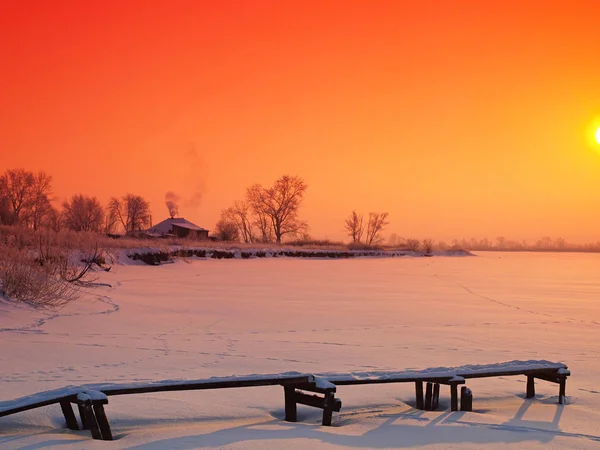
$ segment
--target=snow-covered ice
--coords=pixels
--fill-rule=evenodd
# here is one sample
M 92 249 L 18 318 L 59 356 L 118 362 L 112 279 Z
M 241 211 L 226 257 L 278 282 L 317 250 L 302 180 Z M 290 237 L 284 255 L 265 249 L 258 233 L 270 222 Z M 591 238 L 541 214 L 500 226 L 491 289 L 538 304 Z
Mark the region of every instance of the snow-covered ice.
M 116 440 L 112 442 L 91 441 L 88 431 L 67 431 L 58 404 L 0 418 L 0 447 L 5 449 L 66 448 L 190 449 L 201 448 L 399 448 L 413 446 L 429 448 L 600 448 L 600 389 L 598 385 L 600 312 L 599 254 L 573 254 L 483 253 L 473 258 L 367 258 L 342 260 L 265 259 L 181 261 L 163 266 L 119 265 L 98 274 L 103 285 L 59 311 L 39 311 L 0 300 L 1 353 L 0 402 L 48 390 L 101 383 L 152 383 L 161 380 L 194 379 L 284 372 L 361 374 L 469 366 L 517 360 L 563 362 L 573 374 L 567 381 L 567 406 L 557 405 L 558 385 L 536 381 L 536 400 L 525 400 L 525 377 L 503 377 L 466 380 L 474 395 L 474 412 L 449 412 L 448 391 L 441 392 L 440 411 L 427 412 L 414 409 L 414 387 L 410 384 L 340 386 L 336 395 L 343 400 L 342 412 L 334 414 L 333 427 L 320 427 L 321 411 L 300 405 L 298 423 L 283 422 L 283 390 L 277 386 L 195 392 L 169 392 L 111 397 L 106 409 Z

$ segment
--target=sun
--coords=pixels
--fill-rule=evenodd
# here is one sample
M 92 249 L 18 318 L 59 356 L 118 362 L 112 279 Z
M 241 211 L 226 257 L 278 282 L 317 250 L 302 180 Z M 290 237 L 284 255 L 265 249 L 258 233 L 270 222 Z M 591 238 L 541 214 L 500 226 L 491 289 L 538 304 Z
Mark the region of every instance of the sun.
M 592 148 L 600 153 L 600 114 L 591 120 L 587 125 L 585 134 L 586 136 L 586 140 L 590 148 Z

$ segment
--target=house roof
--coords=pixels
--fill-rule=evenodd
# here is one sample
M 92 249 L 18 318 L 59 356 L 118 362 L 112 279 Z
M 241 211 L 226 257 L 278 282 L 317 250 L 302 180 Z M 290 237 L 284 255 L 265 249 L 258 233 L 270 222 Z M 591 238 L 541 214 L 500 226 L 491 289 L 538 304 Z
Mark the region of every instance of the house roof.
M 150 228 L 148 231 L 149 233 L 162 234 L 166 234 L 171 233 L 174 225 L 183 228 L 199 231 L 208 231 L 203 228 L 196 225 L 183 218 L 168 218 Z

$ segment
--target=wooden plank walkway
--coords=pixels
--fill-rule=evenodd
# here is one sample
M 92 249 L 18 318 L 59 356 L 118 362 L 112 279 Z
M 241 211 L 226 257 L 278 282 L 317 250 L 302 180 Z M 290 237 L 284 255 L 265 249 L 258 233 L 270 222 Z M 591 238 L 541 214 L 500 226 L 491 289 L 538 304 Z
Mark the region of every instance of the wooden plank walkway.
M 155 382 L 115 384 L 111 383 L 99 384 L 91 384 L 83 386 L 70 386 L 60 389 L 42 392 L 13 400 L 0 402 L 0 417 L 40 407 L 59 403 L 69 429 L 78 430 L 79 426 L 70 403 L 77 404 L 79 411 L 82 429 L 89 429 L 93 439 L 112 440 L 112 432 L 103 406 L 108 403 L 108 396 L 162 392 L 236 388 L 279 385 L 285 387 L 301 385 L 310 387 L 316 384 L 315 377 L 311 374 L 303 374 L 294 372 L 280 374 L 219 377 L 191 380 L 164 380 Z M 328 409 L 328 403 L 324 403 L 322 410 Z M 315 403 L 315 407 L 321 407 Z
M 108 401 L 108 396 L 163 392 L 271 386 L 279 385 L 284 388 L 285 411 L 285 421 L 297 421 L 297 404 L 323 409 L 322 425 L 331 425 L 333 412 L 340 412 L 342 404 L 341 399 L 334 397 L 338 386 L 398 383 L 415 383 L 416 409 L 435 410 L 439 404 L 440 384 L 450 386 L 451 410 L 457 412 L 459 404 L 458 386 L 465 384 L 467 379 L 524 375 L 527 379 L 526 398 L 535 397 L 535 378 L 559 384 L 559 403 L 564 404 L 566 380 L 570 372 L 565 364 L 541 361 L 512 361 L 498 364 L 468 365 L 450 368 L 439 367 L 421 370 L 336 373 L 307 374 L 292 372 L 278 374 L 219 377 L 191 380 L 166 380 L 151 382 L 114 384 L 110 383 L 73 386 L 38 393 L 8 401 L 0 401 L 0 417 L 9 415 L 53 404 L 60 404 L 68 429 L 78 430 L 79 426 L 71 404 L 77 404 L 83 429 L 89 429 L 94 439 L 113 440 L 112 433 L 104 408 Z M 461 390 L 461 410 L 472 411 L 473 393 L 464 385 Z
M 445 367 L 431 368 L 415 371 L 380 371 L 341 373 L 326 373 L 316 374 L 317 377 L 328 381 L 337 386 L 415 382 L 416 409 L 434 410 L 438 405 L 440 384 L 450 386 L 451 411 L 457 411 L 459 406 L 458 386 L 466 384 L 466 379 L 509 376 L 523 375 L 527 376 L 527 388 L 526 397 L 531 398 L 535 397 L 534 380 L 539 379 L 559 384 L 559 403 L 563 404 L 565 400 L 566 378 L 571 374 L 565 364 L 542 360 L 512 361 L 494 364 L 466 365 L 455 367 Z M 472 389 L 464 390 L 464 385 L 462 392 L 470 396 L 461 406 L 461 410 L 472 410 Z M 424 382 L 426 386 L 425 392 L 423 388 Z

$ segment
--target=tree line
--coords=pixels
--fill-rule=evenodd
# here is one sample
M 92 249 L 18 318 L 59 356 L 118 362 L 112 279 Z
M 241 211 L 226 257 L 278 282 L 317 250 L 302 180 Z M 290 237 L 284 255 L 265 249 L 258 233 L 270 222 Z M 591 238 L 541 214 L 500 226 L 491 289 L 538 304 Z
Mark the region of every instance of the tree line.
M 219 221 L 216 226 L 216 234 L 219 239 L 233 241 L 241 240 L 246 243 L 258 242 L 265 243 L 275 242 L 279 244 L 284 236 L 306 241 L 310 239 L 308 224 L 299 218 L 299 210 L 308 187 L 302 178 L 296 176 L 284 175 L 275 181 L 271 187 L 264 187 L 260 184 L 254 184 L 246 189 L 245 198 L 234 202 L 232 206 L 222 210 Z M 369 213 L 367 220 L 363 220 L 363 215 L 354 211 L 345 221 L 345 229 L 354 244 L 364 243 L 369 246 L 383 242 L 382 232 L 389 222 L 387 221 L 388 213 Z
M 121 197 L 112 197 L 105 208 L 96 197 L 76 194 L 56 207 L 52 193 L 52 177 L 43 171 L 36 173 L 22 169 L 9 169 L 0 176 L 0 224 L 13 225 L 21 225 L 31 228 L 35 231 L 45 228 L 57 231 L 64 229 L 75 231 L 113 233 L 120 229 L 129 234 L 151 226 L 150 203 L 141 196 L 129 193 Z
M 387 220 L 388 212 L 380 213 L 371 212 L 365 222 L 363 214 L 359 214 L 355 211 L 352 211 L 351 215 L 345 219 L 345 229 L 352 242 L 356 244 L 361 243 L 364 236 L 364 243 L 367 245 L 374 245 L 382 243 L 384 240 L 382 232 L 389 223 Z
M 57 232 L 64 229 L 80 232 L 91 232 L 111 234 L 120 231 L 130 235 L 152 227 L 149 202 L 142 196 L 128 193 L 120 197 L 112 197 L 105 206 L 94 196 L 75 194 L 57 205 L 52 193 L 52 177 L 42 170 L 36 173 L 22 169 L 9 169 L 0 175 L 0 224 L 25 226 L 35 231 L 42 228 L 50 229 Z M 310 239 L 308 223 L 300 218 L 300 208 L 303 203 L 308 186 L 300 176 L 283 175 L 270 186 L 254 184 L 247 188 L 244 199 L 236 201 L 230 207 L 223 209 L 213 235 L 222 240 L 281 244 L 283 239 Z M 344 228 L 353 244 L 375 245 L 383 242 L 382 232 L 388 224 L 388 213 L 369 213 L 368 218 L 354 211 L 345 221 Z M 167 193 L 166 204 L 172 217 L 177 214 L 176 202 Z
M 299 218 L 299 210 L 304 198 L 308 186 L 303 179 L 297 176 L 284 175 L 275 181 L 272 187 L 264 187 L 260 184 L 255 184 L 247 188 L 245 198 L 241 200 L 235 201 L 233 205 L 221 211 L 220 219 L 216 225 L 216 236 L 223 240 L 240 240 L 247 243 L 256 242 L 269 243 L 274 242 L 280 244 L 284 236 L 303 237 L 307 238 L 309 229 L 308 224 Z
M 149 202 L 142 196 L 128 193 L 120 197 L 112 197 L 105 206 L 94 196 L 75 194 L 58 205 L 52 191 L 52 177 L 42 170 L 36 173 L 22 169 L 9 169 L 0 175 L 0 224 L 25 226 L 34 230 L 49 229 L 57 232 L 63 229 L 75 231 L 113 234 L 121 231 L 129 235 L 152 227 Z M 298 215 L 309 185 L 299 176 L 284 175 L 267 188 L 258 183 L 247 188 L 244 199 L 236 201 L 229 207 L 222 210 L 213 236 L 222 240 L 268 243 L 281 243 L 283 239 L 310 240 L 309 225 Z M 435 243 L 430 239 L 405 239 L 391 232 L 386 245 L 414 251 L 420 250 L 428 252 L 435 248 L 442 250 L 456 248 L 468 250 L 541 251 L 600 251 L 600 242 L 583 244 L 573 244 L 560 237 L 556 238 L 545 236 L 534 242 L 512 240 L 501 236 L 494 239 L 455 239 L 448 243 L 442 241 Z M 383 232 L 389 224 L 387 212 L 370 212 L 367 216 L 354 211 L 344 219 L 343 228 L 352 244 L 379 245 L 384 243 Z M 172 217 L 177 214 L 176 202 L 167 193 L 166 204 Z
M 440 242 L 437 244 L 440 249 L 453 248 L 459 248 L 467 250 L 484 251 L 572 251 L 596 252 L 600 251 L 600 241 L 581 244 L 569 243 L 562 237 L 553 238 L 548 236 L 544 236 L 534 241 L 520 240 L 515 240 L 507 238 L 503 236 L 499 236 L 494 239 L 485 238 L 479 239 L 475 238 L 465 239 L 454 239 L 450 243 Z M 395 237 L 398 239 L 394 234 L 390 236 L 390 241 Z

